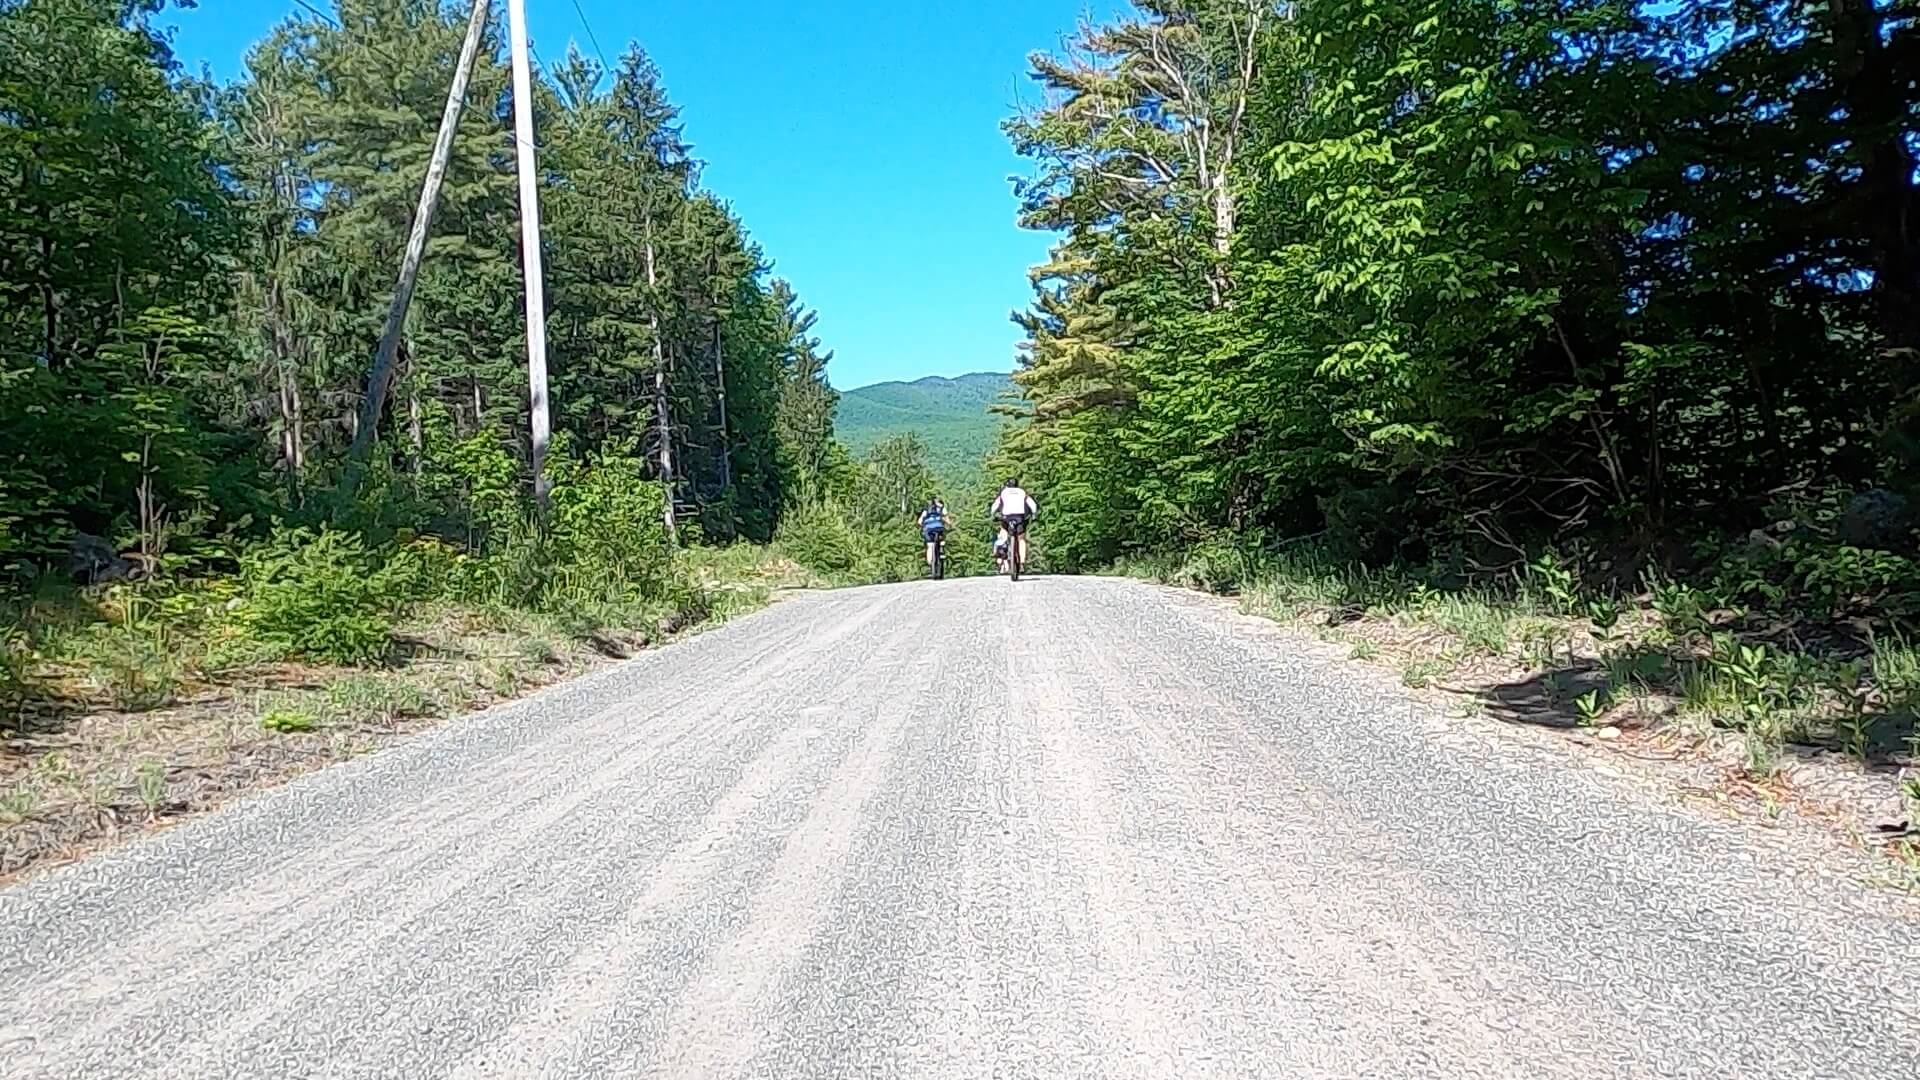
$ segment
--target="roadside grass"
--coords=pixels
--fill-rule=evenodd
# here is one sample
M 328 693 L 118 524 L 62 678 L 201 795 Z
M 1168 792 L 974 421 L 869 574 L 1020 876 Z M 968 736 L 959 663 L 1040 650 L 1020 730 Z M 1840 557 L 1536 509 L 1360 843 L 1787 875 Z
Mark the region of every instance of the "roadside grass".
M 349 663 L 306 656 L 259 632 L 239 608 L 231 583 L 217 580 L 86 589 L 48 582 L 0 607 L 0 805 L 0 881 L 37 866 L 66 859 L 143 825 L 216 806 L 231 795 L 374 750 L 445 719 L 530 692 L 681 634 L 756 610 L 787 590 L 815 586 L 819 579 L 768 547 L 739 546 L 679 551 L 673 583 L 644 599 L 622 600 L 562 581 L 548 588 L 537 611 L 479 593 L 466 598 L 441 592 L 398 604 L 380 621 L 380 647 Z
M 1695 751 L 1726 756 L 1748 780 L 1778 781 L 1789 765 L 1823 757 L 1856 762 L 1880 773 L 1911 773 L 1920 754 L 1920 646 L 1899 618 L 1879 619 L 1876 632 L 1848 637 L 1831 632 L 1818 615 L 1778 610 L 1760 613 L 1706 587 L 1649 577 L 1633 592 L 1582 590 L 1569 570 L 1547 557 L 1494 586 L 1465 584 L 1425 569 L 1347 564 L 1309 547 L 1253 554 L 1226 543 L 1168 556 L 1134 559 L 1114 567 L 1116 573 L 1235 597 L 1245 612 L 1314 630 L 1342 645 L 1351 659 L 1389 666 L 1411 689 L 1445 685 L 1495 718 L 1569 729 L 1608 729 L 1684 740 Z M 1920 837 L 1920 779 L 1909 779 L 1910 819 Z
M 1416 657 L 1405 660 L 1401 669 L 1401 679 L 1403 684 L 1411 688 L 1422 688 L 1431 686 L 1436 680 L 1448 674 L 1448 666 L 1442 661 L 1432 658 Z
M 1110 572 L 1236 597 L 1243 611 L 1314 632 L 1357 661 L 1388 667 L 1411 689 L 1445 688 L 1457 715 L 1587 733 L 1632 755 L 1693 763 L 1687 790 L 1710 792 L 1716 808 L 1741 807 L 1772 824 L 1790 809 L 1887 858 L 1881 883 L 1920 892 L 1920 645 L 1909 616 L 1915 591 L 1890 591 L 1889 614 L 1836 620 L 1833 607 L 1791 598 L 1764 608 L 1729 590 L 1648 577 L 1636 591 L 1583 592 L 1560 563 L 1543 558 L 1498 587 L 1465 585 L 1427 570 L 1345 564 L 1311 548 L 1252 555 L 1222 547 L 1171 557 L 1130 560 Z
M 779 545 L 762 545 L 740 542 L 724 547 L 702 547 L 689 549 L 682 554 L 689 573 L 708 601 L 708 620 L 719 623 L 738 615 L 758 610 L 778 595 L 790 591 L 829 587 L 837 582 L 803 565 Z
M 355 672 L 335 679 L 326 686 L 324 693 L 328 712 L 355 724 L 386 725 L 402 719 L 431 716 L 442 707 L 432 688 L 418 680 L 402 674 L 368 673 Z M 522 645 L 538 644 L 545 655 L 528 658 L 534 663 L 551 663 L 557 658 L 550 643 L 538 638 L 528 638 Z

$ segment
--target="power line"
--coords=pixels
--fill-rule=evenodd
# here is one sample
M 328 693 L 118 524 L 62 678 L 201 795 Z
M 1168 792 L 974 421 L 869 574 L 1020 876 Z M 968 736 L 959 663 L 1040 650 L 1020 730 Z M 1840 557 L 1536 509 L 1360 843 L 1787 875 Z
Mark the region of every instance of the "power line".
M 297 7 L 301 7 L 336 28 L 344 30 L 342 24 L 332 15 L 318 8 L 305 0 L 293 0 Z
M 603 72 L 612 72 L 591 24 L 579 0 L 572 0 L 572 4 L 593 47 L 597 57 L 602 65 Z

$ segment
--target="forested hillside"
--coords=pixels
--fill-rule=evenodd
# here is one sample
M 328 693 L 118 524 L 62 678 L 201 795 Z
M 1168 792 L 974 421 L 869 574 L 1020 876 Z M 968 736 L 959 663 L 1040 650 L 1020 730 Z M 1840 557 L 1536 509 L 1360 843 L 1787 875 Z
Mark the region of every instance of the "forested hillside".
M 1037 281 L 1018 382 L 1030 414 L 999 450 L 1033 477 L 1045 511 L 1038 538 L 1053 558 L 1084 567 L 1199 545 L 1255 561 L 1312 550 L 1319 599 L 1352 615 L 1381 600 L 1379 567 L 1400 583 L 1593 596 L 1651 595 L 1668 609 L 1712 616 L 1674 635 L 1748 674 L 1777 703 L 1836 705 L 1822 681 L 1876 712 L 1904 676 L 1820 668 L 1782 676 L 1814 641 L 1827 659 L 1886 653 L 1920 611 L 1912 501 L 1920 490 L 1920 21 L 1909 3 L 1588 0 L 1572 4 L 1215 0 L 1138 0 L 1127 18 L 1084 28 L 1064 49 L 1032 57 L 1041 100 L 1005 125 L 1031 170 L 1018 187 L 1025 224 L 1060 236 Z
M 1012 388 L 1007 375 L 982 371 L 953 378 L 931 376 L 907 382 L 883 382 L 842 392 L 835 421 L 836 436 L 852 453 L 864 454 L 889 436 L 912 433 L 920 437 L 926 448 L 928 466 L 950 488 L 972 487 L 1001 426 L 1002 417 L 991 410 Z

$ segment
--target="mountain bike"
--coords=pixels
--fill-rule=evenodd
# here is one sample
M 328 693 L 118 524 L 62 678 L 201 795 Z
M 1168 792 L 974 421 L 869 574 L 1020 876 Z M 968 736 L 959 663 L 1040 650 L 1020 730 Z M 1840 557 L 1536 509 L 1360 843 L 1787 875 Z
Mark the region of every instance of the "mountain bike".
M 944 530 L 936 530 L 931 533 L 930 541 L 933 546 L 933 552 L 931 564 L 931 576 L 933 580 L 942 580 L 944 575 Z
M 1024 546 L 1023 539 L 1027 523 L 1025 515 L 1005 515 L 1001 521 L 1009 536 L 1007 551 L 1007 561 L 1008 573 L 1011 581 L 1018 581 L 1024 563 Z

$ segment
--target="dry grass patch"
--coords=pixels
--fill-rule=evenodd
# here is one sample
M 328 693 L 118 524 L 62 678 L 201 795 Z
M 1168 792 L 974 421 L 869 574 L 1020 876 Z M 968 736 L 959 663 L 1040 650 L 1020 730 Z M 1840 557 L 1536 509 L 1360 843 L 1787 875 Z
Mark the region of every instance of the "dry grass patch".
M 237 793 L 278 784 L 305 772 L 380 749 L 453 716 L 517 697 L 628 655 L 692 624 L 682 604 L 661 603 L 642 608 L 596 608 L 548 613 L 446 603 L 422 605 L 393 626 L 390 655 L 381 665 L 350 666 L 288 661 L 218 618 L 161 625 L 104 621 L 98 611 L 47 611 L 32 642 L 16 632 L 0 690 L 9 696 L 0 715 L 0 881 L 73 858 L 135 832 L 217 806 Z M 757 587 L 729 592 L 726 614 L 765 602 L 767 591 Z M 777 580 L 789 573 L 776 565 L 768 571 Z M 702 613 L 723 607 L 703 602 Z

